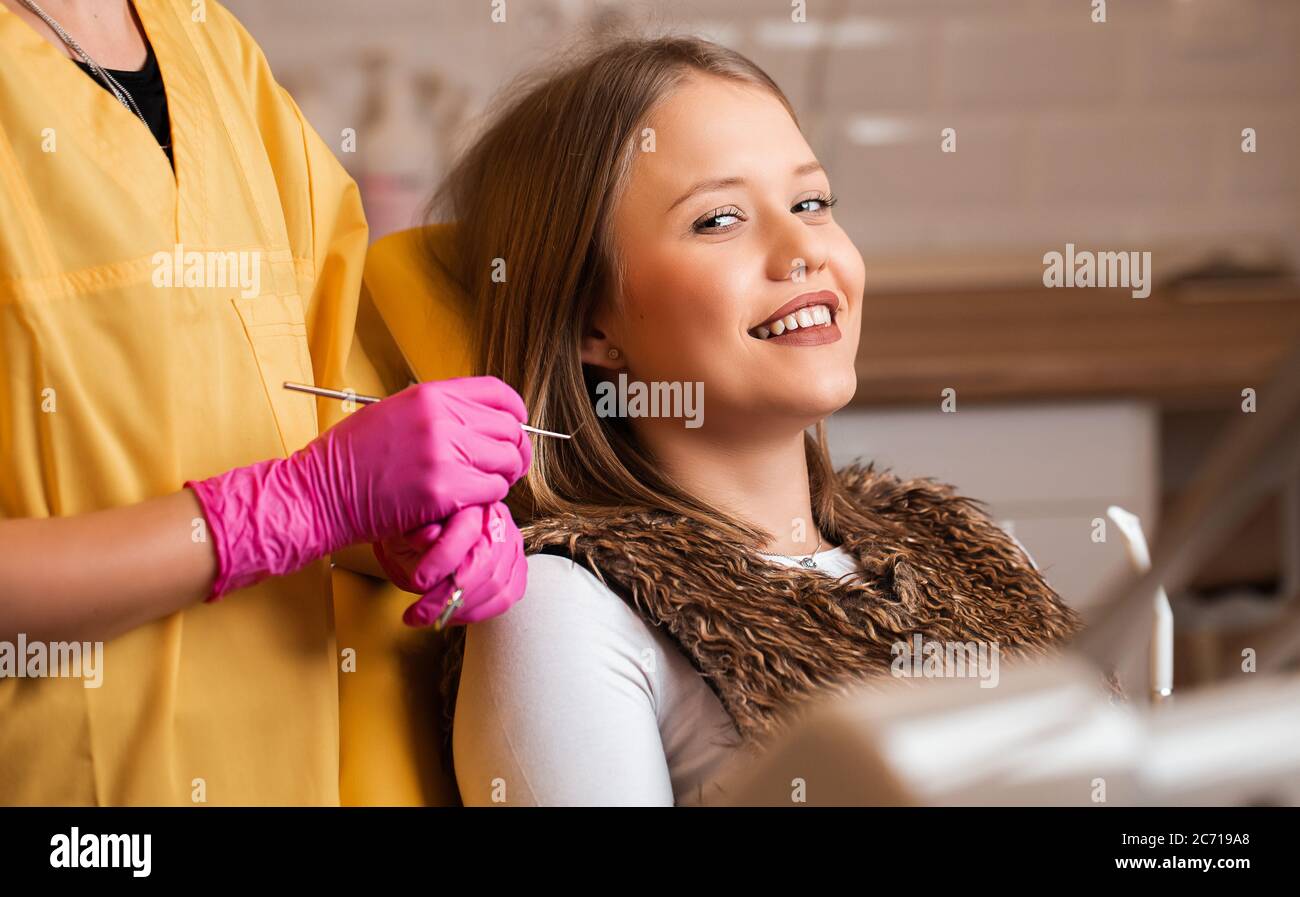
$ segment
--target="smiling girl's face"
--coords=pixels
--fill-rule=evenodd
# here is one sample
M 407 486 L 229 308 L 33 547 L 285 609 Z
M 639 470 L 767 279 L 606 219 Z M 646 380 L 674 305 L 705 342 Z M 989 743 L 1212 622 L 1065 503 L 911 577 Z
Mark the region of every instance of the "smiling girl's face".
M 654 132 L 654 152 L 638 151 L 613 219 L 613 237 L 623 270 L 621 302 L 608 301 L 598 310 L 583 342 L 583 362 L 626 372 L 632 382 L 703 382 L 704 429 L 714 436 L 753 434 L 760 427 L 783 433 L 800 431 L 848 403 L 856 388 L 854 361 L 858 346 L 865 272 L 862 256 L 833 217 L 829 180 L 781 100 L 760 88 L 713 76 L 692 76 L 658 105 L 647 124 Z M 606 354 L 611 346 L 620 349 L 620 360 L 612 363 Z

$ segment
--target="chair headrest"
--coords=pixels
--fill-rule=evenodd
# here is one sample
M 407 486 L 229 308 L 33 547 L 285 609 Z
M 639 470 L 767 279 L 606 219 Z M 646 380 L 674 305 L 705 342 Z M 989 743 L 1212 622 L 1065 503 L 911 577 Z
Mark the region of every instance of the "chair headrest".
M 438 224 L 415 228 L 386 235 L 369 248 L 363 278 L 364 288 L 375 306 L 414 377 L 421 381 L 444 379 L 469 375 L 472 371 L 468 323 L 464 317 L 460 291 L 433 262 L 433 254 L 447 263 L 452 255 L 453 224 Z

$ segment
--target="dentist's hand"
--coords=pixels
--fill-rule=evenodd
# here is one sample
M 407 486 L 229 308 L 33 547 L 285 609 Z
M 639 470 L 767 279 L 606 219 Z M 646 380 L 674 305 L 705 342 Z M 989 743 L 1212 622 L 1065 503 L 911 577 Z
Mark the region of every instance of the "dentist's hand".
M 198 482 L 187 482 L 202 506 L 216 548 L 218 571 L 209 600 L 275 575 L 290 573 L 349 544 L 399 536 L 442 521 L 465 509 L 499 502 L 531 463 L 532 451 L 528 435 L 519 426 L 527 419 L 523 401 L 508 385 L 493 377 L 473 377 L 417 384 L 381 402 L 362 407 L 290 457 L 262 462 Z
M 437 619 L 457 585 L 463 590 L 463 606 L 449 619 L 452 624 L 478 622 L 505 612 L 524 595 L 527 567 L 522 539 L 507 507 L 500 502 L 462 509 L 444 523 L 427 526 L 407 535 L 383 540 L 373 545 L 376 557 L 396 586 L 423 596 L 407 608 L 402 620 L 409 626 L 429 626 Z

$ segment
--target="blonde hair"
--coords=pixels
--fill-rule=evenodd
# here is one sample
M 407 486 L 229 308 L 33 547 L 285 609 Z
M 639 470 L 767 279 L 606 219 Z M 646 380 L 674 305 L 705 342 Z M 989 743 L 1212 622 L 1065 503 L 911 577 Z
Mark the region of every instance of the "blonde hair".
M 509 504 L 518 524 L 569 512 L 591 519 L 631 507 L 657 508 L 711 525 L 723 535 L 760 548 L 772 535 L 695 499 L 660 472 L 625 419 L 598 416 L 594 408 L 594 388 L 602 377 L 579 360 L 582 335 L 603 296 L 618 297 L 621 278 L 610 219 L 630 173 L 643 126 L 656 104 L 691 75 L 704 74 L 757 86 L 779 99 L 798 123 L 788 99 L 767 74 L 743 55 L 703 39 L 679 37 L 609 39 L 514 82 L 504 95 L 510 97 L 446 176 L 430 212 L 455 222 L 453 265 L 431 253 L 432 259 L 461 290 L 472 335 L 475 373 L 496 375 L 521 393 L 534 425 L 575 435 L 572 440 L 534 439 L 534 465 L 512 491 Z M 821 423 L 814 437 L 804 433 L 817 524 L 833 529 L 836 484 Z M 492 277 L 504 265 L 504 278 Z

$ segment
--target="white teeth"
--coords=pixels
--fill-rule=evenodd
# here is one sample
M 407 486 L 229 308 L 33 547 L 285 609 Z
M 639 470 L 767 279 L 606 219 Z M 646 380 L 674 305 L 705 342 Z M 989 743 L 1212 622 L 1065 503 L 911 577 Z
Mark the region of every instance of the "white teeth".
M 794 331 L 799 329 L 827 325 L 833 323 L 833 314 L 830 308 L 824 305 L 816 305 L 803 308 L 795 312 L 754 328 L 753 333 L 760 339 L 767 339 L 773 336 L 779 336 L 788 331 Z

